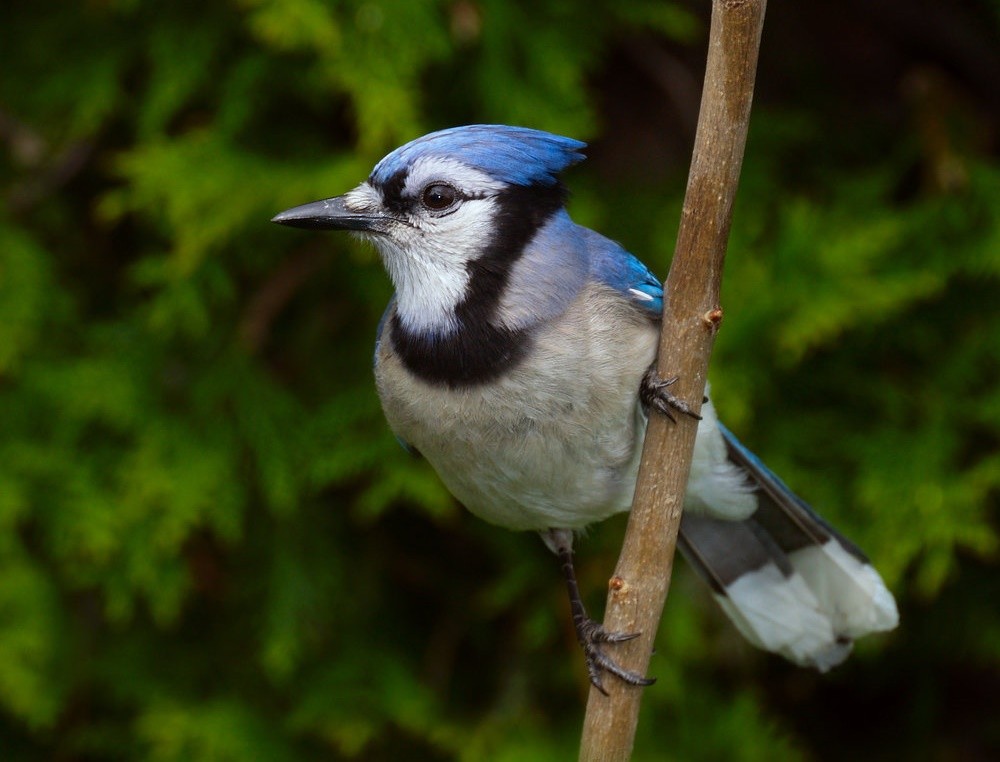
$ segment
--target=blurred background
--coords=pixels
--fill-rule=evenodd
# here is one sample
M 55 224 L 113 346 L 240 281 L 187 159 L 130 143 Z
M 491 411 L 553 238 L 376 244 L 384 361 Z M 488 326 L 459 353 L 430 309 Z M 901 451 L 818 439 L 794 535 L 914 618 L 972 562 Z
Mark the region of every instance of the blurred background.
M 567 175 L 574 218 L 618 240 L 665 277 L 674 240 L 699 102 L 709 2 L 570 0 L 238 0 L 191 3 L 133 0 L 6 2 L 0 11 L 0 756 L 5 760 L 551 760 L 575 758 L 587 685 L 556 561 L 535 536 L 494 529 L 463 513 L 426 465 L 400 449 L 382 420 L 369 368 L 374 330 L 391 290 L 373 251 L 346 237 L 280 229 L 267 221 L 278 210 L 353 188 L 386 151 L 429 130 L 470 122 L 518 123 L 588 140 L 590 160 Z M 899 630 L 860 642 L 851 661 L 825 676 L 796 668 L 744 644 L 688 569 L 679 564 L 658 639 L 636 747 L 635 760 L 984 760 L 1000 758 L 1000 323 L 1000 4 L 995 0 L 855 0 L 773 3 L 768 8 L 752 123 L 724 285 L 726 317 L 712 364 L 714 400 L 731 429 L 869 553 L 901 601 Z M 599 615 L 624 528 L 622 516 L 592 529 L 577 545 L 582 588 Z

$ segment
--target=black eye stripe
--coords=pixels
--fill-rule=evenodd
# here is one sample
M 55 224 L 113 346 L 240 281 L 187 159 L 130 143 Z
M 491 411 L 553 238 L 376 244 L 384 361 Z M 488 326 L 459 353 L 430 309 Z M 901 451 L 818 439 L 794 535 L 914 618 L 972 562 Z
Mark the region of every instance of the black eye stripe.
M 371 177 L 369 180 L 378 190 L 387 209 L 400 213 L 412 212 L 415 205 L 422 205 L 430 211 L 438 213 L 453 210 L 461 202 L 472 200 L 482 200 L 497 195 L 489 191 L 467 192 L 456 187 L 446 180 L 439 180 L 426 183 L 416 197 L 404 191 L 408 178 L 408 170 L 400 170 L 392 175 L 388 180 L 380 184 L 375 184 Z M 454 201 L 449 205 L 438 209 L 427 205 L 424 200 L 424 194 L 433 186 L 447 186 L 454 194 Z
M 467 193 L 444 181 L 437 181 L 426 184 L 418 197 L 419 203 L 432 212 L 441 212 L 454 210 L 460 202 L 472 200 L 480 200 L 488 198 L 493 194 L 487 192 Z M 446 197 L 448 202 L 444 203 Z
M 369 183 L 379 190 L 383 200 L 383 203 L 388 210 L 395 212 L 402 212 L 406 207 L 407 203 L 403 198 L 403 193 L 408 174 L 408 170 L 403 169 L 396 172 L 383 183 L 380 185 L 374 182 L 373 178 L 369 176 Z

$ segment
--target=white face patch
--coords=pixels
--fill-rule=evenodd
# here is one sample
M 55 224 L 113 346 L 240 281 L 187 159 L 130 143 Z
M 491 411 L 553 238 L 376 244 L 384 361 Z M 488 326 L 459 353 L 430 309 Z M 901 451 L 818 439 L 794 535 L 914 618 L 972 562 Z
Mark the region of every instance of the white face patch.
M 492 239 L 497 200 L 496 195 L 508 186 L 481 172 L 454 160 L 442 157 L 425 157 L 415 162 L 408 173 L 400 195 L 408 211 L 389 211 L 398 221 L 382 233 L 361 235 L 374 243 L 397 290 L 397 313 L 405 327 L 416 332 L 446 335 L 456 329 L 455 309 L 465 298 L 470 277 L 467 264 L 481 255 Z M 345 207 L 357 212 L 384 211 L 382 193 L 366 181 L 345 196 Z M 428 210 L 420 201 L 425 189 L 432 184 L 446 184 L 456 189 L 461 198 L 453 208 L 440 211 Z
M 343 195 L 344 205 L 349 211 L 356 213 L 365 213 L 375 211 L 380 209 L 382 204 L 382 198 L 378 191 L 374 188 L 366 181 L 347 193 Z

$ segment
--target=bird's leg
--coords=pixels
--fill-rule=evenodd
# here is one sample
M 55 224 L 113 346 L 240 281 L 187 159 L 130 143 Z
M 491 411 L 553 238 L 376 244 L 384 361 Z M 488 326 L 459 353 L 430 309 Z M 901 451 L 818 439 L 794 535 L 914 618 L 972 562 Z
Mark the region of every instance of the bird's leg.
M 547 543 L 557 553 L 565 580 L 569 598 L 572 617 L 578 640 L 584 652 L 590 681 L 601 693 L 608 695 L 602 683 L 602 674 L 607 671 L 629 684 L 637 686 L 648 686 L 656 681 L 625 669 L 604 653 L 603 644 L 624 642 L 638 637 L 639 633 L 629 633 L 607 632 L 600 623 L 592 619 L 587 614 L 578 587 L 573 563 L 572 534 L 567 530 L 550 530 L 545 537 Z
M 678 380 L 677 376 L 666 379 L 660 378 L 654 362 L 647 370 L 643 376 L 640 386 L 639 394 L 641 402 L 647 409 L 651 408 L 666 416 L 676 424 L 675 411 L 700 421 L 702 417 L 695 412 L 690 405 L 669 392 L 668 388 Z

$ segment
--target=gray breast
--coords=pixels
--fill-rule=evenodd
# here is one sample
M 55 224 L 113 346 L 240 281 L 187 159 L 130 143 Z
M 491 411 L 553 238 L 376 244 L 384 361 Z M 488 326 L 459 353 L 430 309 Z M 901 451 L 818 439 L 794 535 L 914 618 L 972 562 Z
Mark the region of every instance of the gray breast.
M 579 528 L 629 507 L 642 434 L 642 419 L 637 402 L 638 382 L 655 355 L 656 325 L 609 287 L 593 284 L 583 289 L 563 314 L 530 329 L 531 350 L 520 363 L 491 381 L 458 388 L 426 382 L 407 368 L 389 341 L 381 341 L 376 362 L 376 379 L 385 414 L 395 433 L 425 455 L 454 495 L 474 513 L 491 522 L 514 529 Z

